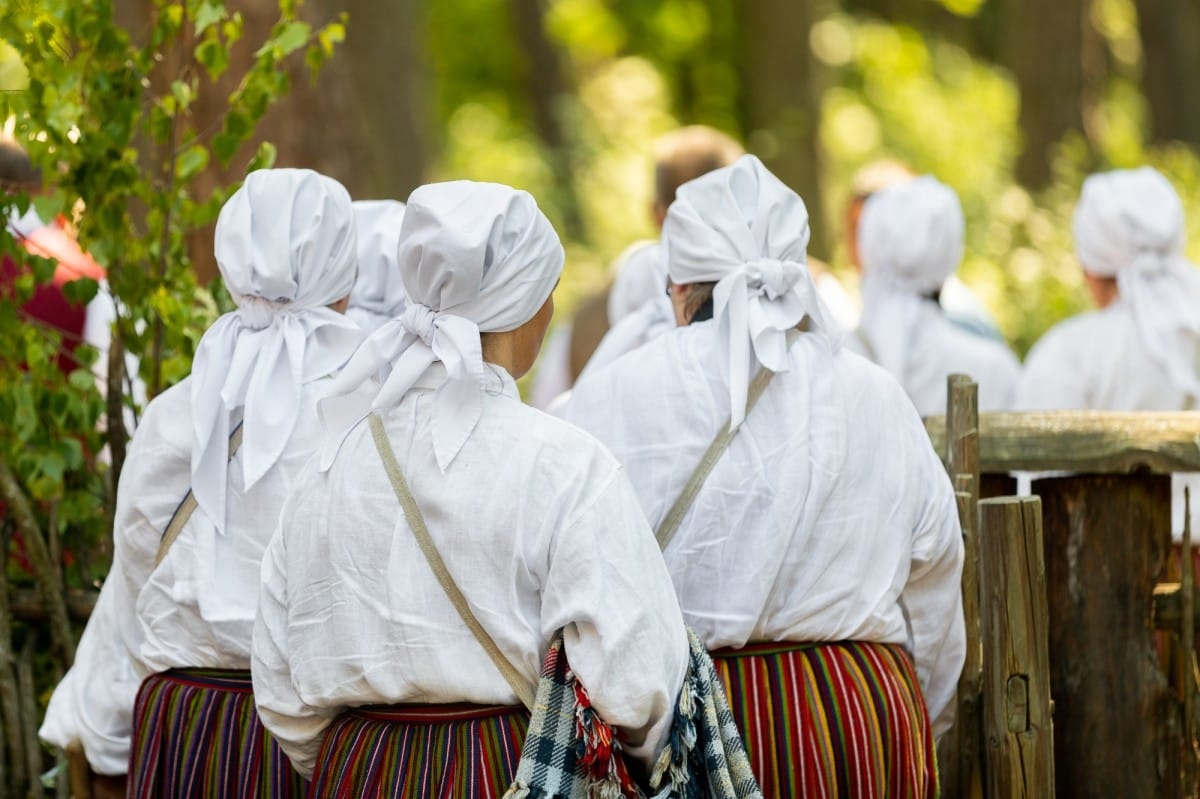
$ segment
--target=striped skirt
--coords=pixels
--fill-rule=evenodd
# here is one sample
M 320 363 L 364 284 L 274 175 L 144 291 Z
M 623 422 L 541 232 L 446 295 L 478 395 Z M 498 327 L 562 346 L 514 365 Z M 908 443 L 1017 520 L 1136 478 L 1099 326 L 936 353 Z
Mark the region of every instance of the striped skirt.
M 129 799 L 303 799 L 308 785 L 295 771 L 273 737 L 263 727 L 256 712 L 249 672 L 208 669 L 183 669 L 152 675 L 142 683 L 135 702 L 128 793 Z
M 312 782 L 310 799 L 422 799 L 427 796 L 442 799 L 501 799 L 515 778 L 530 715 L 523 707 L 489 707 L 461 704 L 358 708 L 346 711 L 331 725 L 323 740 Z
M 911 661 L 900 645 L 845 642 L 826 644 L 775 643 L 713 652 L 714 664 L 726 690 L 732 712 L 745 741 L 752 768 L 766 798 L 819 797 L 850 799 L 924 799 L 938 795 L 935 749 L 929 717 Z

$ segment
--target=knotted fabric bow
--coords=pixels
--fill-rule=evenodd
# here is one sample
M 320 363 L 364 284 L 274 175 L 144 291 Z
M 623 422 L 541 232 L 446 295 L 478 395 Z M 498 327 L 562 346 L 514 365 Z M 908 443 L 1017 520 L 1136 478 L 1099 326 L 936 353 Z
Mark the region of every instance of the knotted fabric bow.
M 675 285 L 714 282 L 714 322 L 719 326 L 724 362 L 729 371 L 731 427 L 743 422 L 751 373 L 760 365 L 776 372 L 789 370 L 787 332 L 809 317 L 809 332 L 826 338 L 834 350 L 838 345 L 836 327 L 820 299 L 808 269 L 806 250 L 810 234 L 807 211 L 801 198 L 771 174 L 755 156 L 747 155 L 730 165 L 682 185 L 664 223 L 662 241 L 670 279 Z
M 432 416 L 432 432 L 437 463 L 445 472 L 472 432 L 481 415 L 485 382 L 480 333 L 512 331 L 531 319 L 548 299 L 561 274 L 565 255 L 556 233 L 529 194 L 498 184 L 458 181 L 424 185 L 410 195 L 400 233 L 397 257 L 409 302 L 402 316 L 374 332 L 336 380 L 333 394 L 347 394 L 364 387 L 375 392 L 369 408 L 384 412 L 399 403 L 432 364 L 442 363 L 447 378 L 435 391 Z M 369 386 L 372 377 L 382 380 L 376 389 Z

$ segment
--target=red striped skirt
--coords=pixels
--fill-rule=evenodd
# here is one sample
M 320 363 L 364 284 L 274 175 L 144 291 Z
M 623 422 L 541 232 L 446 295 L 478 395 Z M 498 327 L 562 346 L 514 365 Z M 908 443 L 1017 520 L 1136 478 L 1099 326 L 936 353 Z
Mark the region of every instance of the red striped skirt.
M 255 708 L 249 672 L 208 669 L 182 669 L 152 675 L 142 683 L 135 703 L 127 796 L 131 799 L 303 799 L 308 785 L 295 771 L 271 734 L 263 727 Z
M 924 799 L 939 795 L 935 749 L 929 717 L 911 661 L 901 646 L 853 642 L 821 644 L 774 643 L 712 652 L 714 663 L 726 690 L 733 715 L 743 737 L 752 768 L 765 797 L 836 797 L 860 799 Z
M 310 799 L 422 799 L 426 797 L 488 799 L 501 799 L 515 777 L 530 716 L 523 707 L 489 707 L 463 704 L 399 706 L 351 709 L 338 717 L 325 734 L 313 777 Z

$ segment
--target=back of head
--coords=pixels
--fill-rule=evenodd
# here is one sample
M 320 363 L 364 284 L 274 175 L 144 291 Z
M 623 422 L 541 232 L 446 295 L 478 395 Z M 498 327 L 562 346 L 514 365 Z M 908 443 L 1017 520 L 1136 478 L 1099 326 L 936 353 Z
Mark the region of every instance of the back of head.
M 864 275 L 864 282 L 887 282 L 893 289 L 922 294 L 938 291 L 949 276 L 956 271 L 963 255 L 964 218 L 960 203 L 954 191 L 929 175 L 899 183 L 872 194 L 864 205 L 858 231 L 858 249 Z
M 326 306 L 348 296 L 354 284 L 357 266 L 356 237 L 352 205 L 348 192 L 339 182 L 307 169 L 271 169 L 252 172 L 221 209 L 215 233 L 215 254 L 224 283 L 243 310 L 251 306 L 265 310 L 300 309 Z M 271 317 L 251 313 L 243 320 L 251 326 L 269 322 Z
M 685 183 L 720 168 L 730 165 L 745 153 L 744 148 L 728 135 L 708 126 L 695 125 L 684 127 L 663 136 L 655 142 L 655 205 L 664 214 L 675 198 L 678 188 Z
M 388 373 L 371 403 L 374 410 L 390 409 L 404 397 L 431 365 L 441 362 L 447 377 L 434 394 L 432 431 L 436 459 L 442 471 L 449 467 L 481 417 L 485 376 L 480 333 L 513 331 L 530 321 L 548 300 L 561 274 L 565 254 L 554 229 L 528 193 L 498 184 L 455 181 L 421 186 L 409 196 L 400 232 L 397 257 L 408 301 L 402 316 L 377 330 L 338 378 L 335 393 L 349 393 L 381 373 Z M 321 460 L 324 469 L 332 462 L 328 455 Z
M 565 254 L 553 227 L 528 193 L 499 184 L 466 181 L 422 185 L 411 194 L 401 228 L 397 256 L 407 294 L 412 303 L 439 312 L 471 319 L 483 333 L 511 331 L 528 321 L 549 296 L 561 273 Z
M 1084 183 L 1081 198 L 1075 213 L 1074 230 L 1078 257 L 1084 269 L 1095 276 L 1114 278 L 1121 304 L 1131 312 L 1139 341 L 1147 357 L 1162 368 L 1172 386 L 1193 399 L 1200 398 L 1200 376 L 1195 365 L 1200 346 L 1200 273 L 1184 256 L 1185 235 L 1183 207 L 1177 194 L 1165 177 L 1150 167 L 1091 175 Z
M 42 183 L 41 171 L 34 165 L 27 152 L 20 144 L 8 137 L 0 137 L 0 191 L 17 193 L 35 191 L 41 187 Z
M 1084 183 L 1080 200 L 1075 212 L 1073 226 L 1078 257 L 1085 270 L 1099 276 L 1112 277 L 1124 270 L 1141 263 L 1152 269 L 1156 263 L 1182 256 L 1185 242 L 1184 211 L 1177 193 L 1164 176 L 1149 166 L 1133 170 L 1119 170 L 1090 176 Z
M 358 246 L 358 275 L 350 295 L 348 312 L 359 312 L 363 318 L 372 320 L 371 329 L 403 312 L 405 301 L 403 282 L 396 256 L 405 206 L 402 202 L 391 200 L 372 201 L 358 201 L 353 203 Z
M 810 233 L 807 210 L 802 199 L 776 177 L 753 155 L 745 155 L 730 166 L 711 172 L 680 187 L 676 203 L 671 206 L 664 224 L 662 243 L 670 280 L 677 284 L 717 281 L 746 264 L 762 259 L 772 259 L 804 265 Z
M 347 362 L 363 338 L 357 326 L 327 306 L 349 295 L 356 273 L 356 241 L 350 197 L 340 183 L 310 170 L 275 169 L 252 172 L 221 209 L 216 229 L 215 252 L 224 280 L 239 309 L 221 317 L 208 329 L 197 347 L 191 378 L 192 426 L 192 487 L 198 503 L 219 528 L 224 527 L 228 444 L 234 410 L 243 409 L 243 444 L 241 448 L 243 489 L 248 490 L 277 462 L 290 442 L 303 406 L 303 385 L 331 374 Z
M 808 316 L 810 331 L 835 339 L 834 326 L 818 295 L 806 265 L 806 250 L 809 239 L 808 213 L 801 198 L 769 172 L 755 156 L 745 155 L 730 166 L 712 172 L 681 186 L 664 224 L 662 244 L 671 282 L 680 285 L 713 282 L 714 318 L 725 335 L 731 394 L 732 423 L 739 423 L 745 408 L 748 375 L 755 361 L 773 372 L 789 369 L 787 335 Z

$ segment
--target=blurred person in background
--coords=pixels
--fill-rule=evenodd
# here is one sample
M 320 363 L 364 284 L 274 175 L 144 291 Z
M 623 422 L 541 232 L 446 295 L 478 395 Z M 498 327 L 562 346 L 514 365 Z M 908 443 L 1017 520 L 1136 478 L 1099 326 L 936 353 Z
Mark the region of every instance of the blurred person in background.
M 1089 292 L 1098 309 L 1060 322 L 1045 333 L 1027 355 L 1017 393 L 1016 407 L 1021 410 L 1085 409 L 1131 411 L 1175 411 L 1200 409 L 1200 273 L 1184 254 L 1186 231 L 1183 205 L 1169 181 L 1152 167 L 1095 174 L 1085 180 L 1073 223 L 1076 252 Z M 1191 485 L 1193 530 L 1200 530 L 1200 475 L 1173 475 L 1172 531 L 1177 542 L 1182 536 L 1184 517 L 1183 486 Z
M 953 490 L 912 404 L 894 377 L 840 346 L 841 337 L 805 265 L 809 218 L 803 202 L 751 155 L 683 185 L 666 217 L 662 240 L 677 328 L 580 380 L 562 415 L 595 436 L 618 456 L 658 537 L 686 620 L 714 655 L 764 796 L 936 796 L 935 736 L 950 727 L 966 643 L 961 598 L 962 543 Z
M 28 255 L 54 260 L 55 267 L 51 280 L 36 286 L 32 297 L 21 305 L 20 314 L 29 323 L 58 334 L 61 340 L 56 364 L 65 375 L 80 367 L 73 353 L 84 342 L 98 351 L 99 356 L 91 368 L 102 391 L 106 388 L 108 361 L 107 355 L 117 314 L 117 303 L 106 283 L 106 272 L 76 242 L 73 228 L 65 216 L 61 214 L 48 222 L 40 218 L 32 203 L 23 214 L 16 206 L 16 195 L 35 197 L 45 195 L 49 188 L 24 148 L 10 138 L 0 138 L 0 204 L 5 217 L 5 233 Z M 29 266 L 7 254 L 0 261 L 0 294 L 11 298 L 16 279 Z M 65 286 L 82 278 L 99 282 L 99 289 L 93 299 L 85 305 L 68 298 Z M 145 404 L 145 386 L 137 377 L 138 359 L 131 354 L 126 354 L 127 384 L 137 405 Z M 131 429 L 134 419 L 129 414 L 125 421 Z
M 545 408 L 570 387 L 590 365 L 606 363 L 639 346 L 671 326 L 672 314 L 664 293 L 666 273 L 657 241 L 644 241 L 630 246 L 614 263 L 615 275 L 612 284 L 582 299 L 570 324 L 560 327 L 551 335 L 535 375 L 531 399 L 536 407 Z M 694 125 L 684 127 L 660 137 L 654 144 L 655 172 L 655 194 L 650 210 L 656 229 L 660 230 L 677 188 L 685 182 L 731 163 L 744 153 L 742 146 L 729 136 L 711 127 Z
M 847 344 L 884 368 L 900 382 L 922 416 L 945 412 L 947 396 L 946 379 L 952 373 L 970 374 L 978 382 L 980 411 L 997 411 L 1011 409 L 1021 366 L 1006 345 L 953 322 L 938 301 L 944 286 L 959 266 L 963 254 L 964 218 L 958 197 L 951 189 L 928 175 L 897 183 L 872 194 L 865 202 L 858 221 L 857 255 L 861 268 L 862 317 L 857 331 Z
M 896 159 L 882 159 L 867 164 L 859 169 L 852 178 L 850 199 L 846 206 L 843 229 L 844 243 L 849 260 L 861 277 L 862 265 L 859 247 L 859 226 L 863 208 L 872 195 L 886 188 L 914 179 L 919 175 L 906 164 Z M 994 320 L 978 297 L 954 273 L 946 279 L 938 293 L 937 300 L 948 320 L 969 331 L 999 341 L 1004 340 Z M 860 323 L 857 312 L 845 328 L 850 331 Z
M 350 295 L 346 316 L 356 323 L 368 335 L 390 320 L 400 316 L 405 306 L 404 288 L 396 258 L 399 232 L 404 212 L 404 204 L 394 200 L 355 201 L 354 210 L 358 244 L 358 275 Z

